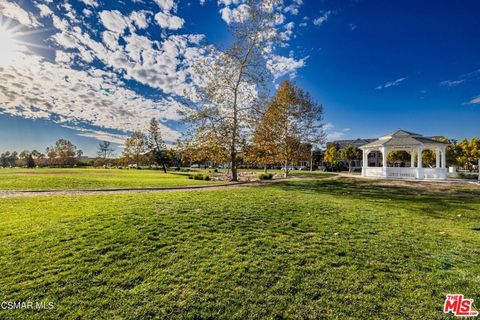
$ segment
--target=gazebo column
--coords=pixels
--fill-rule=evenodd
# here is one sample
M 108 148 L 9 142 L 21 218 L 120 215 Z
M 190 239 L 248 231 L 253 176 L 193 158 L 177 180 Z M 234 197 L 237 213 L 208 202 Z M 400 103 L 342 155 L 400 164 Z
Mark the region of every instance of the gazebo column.
M 366 173 L 368 165 L 368 150 L 364 149 L 363 149 L 362 168 L 362 176 L 366 177 Z
M 382 170 L 384 178 L 385 177 L 387 177 L 387 162 L 388 148 L 386 147 L 381 147 L 380 150 L 382 153 L 382 164 L 383 170 Z
M 438 149 L 436 149 L 436 167 L 437 169 L 440 168 L 440 150 Z
M 411 168 L 414 168 L 415 166 L 415 151 L 413 150 L 412 149 L 410 153 L 411 159 Z
M 424 179 L 423 168 L 423 157 L 422 159 L 423 146 L 419 146 L 417 150 L 418 158 L 418 165 L 416 174 L 416 178 L 419 179 Z
M 441 168 L 446 169 L 446 147 L 443 147 L 441 154 Z

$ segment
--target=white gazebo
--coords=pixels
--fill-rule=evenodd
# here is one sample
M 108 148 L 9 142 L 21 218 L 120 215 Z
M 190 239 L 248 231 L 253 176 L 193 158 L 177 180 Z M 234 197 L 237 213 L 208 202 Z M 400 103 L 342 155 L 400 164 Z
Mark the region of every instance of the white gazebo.
M 362 176 L 369 177 L 415 179 L 447 179 L 446 156 L 446 150 L 447 144 L 423 136 L 418 134 L 402 130 L 398 130 L 360 147 L 363 151 Z M 388 167 L 387 162 L 387 156 L 390 151 L 405 151 L 410 153 L 410 161 L 409 166 L 399 167 Z M 422 152 L 425 150 L 431 150 L 435 152 L 436 156 L 436 163 L 435 167 L 423 167 L 422 158 Z M 381 154 L 381 167 L 376 167 L 369 166 L 369 153 Z M 419 155 L 415 166 L 415 155 Z

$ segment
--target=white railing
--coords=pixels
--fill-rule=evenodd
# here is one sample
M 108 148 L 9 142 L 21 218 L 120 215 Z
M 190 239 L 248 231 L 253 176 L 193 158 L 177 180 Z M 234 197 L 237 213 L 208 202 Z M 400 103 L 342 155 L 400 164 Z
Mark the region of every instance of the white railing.
M 367 167 L 363 168 L 365 176 L 370 177 L 378 177 L 400 179 L 447 179 L 448 172 L 446 168 L 420 168 L 422 169 L 407 167 L 389 167 L 385 168 L 381 167 Z
M 417 174 L 417 168 L 405 167 L 388 167 L 387 170 L 387 177 L 390 178 L 397 178 L 412 179 L 416 178 Z
M 424 168 L 423 170 L 424 178 L 427 179 L 447 179 L 448 174 L 446 168 Z
M 368 168 L 364 168 L 365 172 L 365 176 L 370 177 L 384 177 L 383 168 L 381 167 L 366 167 Z

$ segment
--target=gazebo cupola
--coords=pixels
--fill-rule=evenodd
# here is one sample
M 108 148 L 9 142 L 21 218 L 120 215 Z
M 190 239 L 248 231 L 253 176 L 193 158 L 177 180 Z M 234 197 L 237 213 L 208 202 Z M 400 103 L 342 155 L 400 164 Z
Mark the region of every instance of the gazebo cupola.
M 368 177 L 398 178 L 417 179 L 447 179 L 446 158 L 446 151 L 447 143 L 442 142 L 414 133 L 403 130 L 397 130 L 361 147 L 363 151 L 363 158 L 362 175 Z M 388 163 L 387 159 L 389 151 L 405 151 L 410 153 L 410 167 L 388 167 Z M 436 163 L 435 167 L 424 168 L 421 155 L 424 150 L 431 150 L 435 152 L 436 158 Z M 380 152 L 382 156 L 382 167 L 368 167 L 368 155 L 375 151 Z M 415 156 L 418 155 L 417 160 L 417 164 L 415 167 Z

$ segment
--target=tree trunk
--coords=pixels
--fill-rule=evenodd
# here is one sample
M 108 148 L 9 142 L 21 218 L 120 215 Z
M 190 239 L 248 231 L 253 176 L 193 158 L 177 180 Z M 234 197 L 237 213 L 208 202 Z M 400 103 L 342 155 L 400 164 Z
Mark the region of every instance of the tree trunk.
M 285 172 L 284 177 L 287 178 L 288 176 L 288 161 L 285 161 Z
M 162 162 L 162 165 L 164 173 L 167 173 L 167 170 L 164 162 Z
M 236 165 L 236 155 L 237 154 L 233 153 L 231 155 L 231 167 L 232 177 L 231 181 L 238 181 L 238 177 Z
M 264 172 L 266 175 L 267 171 L 267 166 L 265 163 L 264 168 Z
M 311 150 L 310 165 L 310 170 L 312 173 L 313 169 L 313 150 Z

